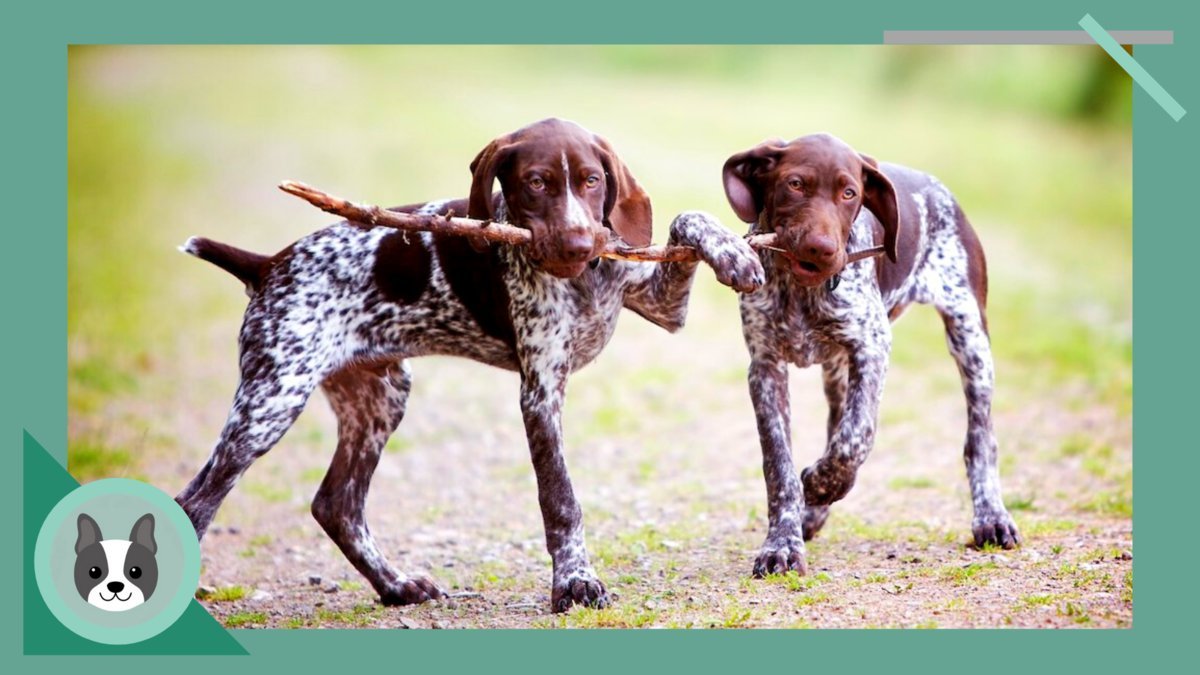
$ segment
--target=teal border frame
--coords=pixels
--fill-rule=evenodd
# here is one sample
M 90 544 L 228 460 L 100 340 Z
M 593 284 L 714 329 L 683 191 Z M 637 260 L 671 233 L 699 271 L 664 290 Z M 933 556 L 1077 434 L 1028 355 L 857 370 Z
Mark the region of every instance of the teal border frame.
M 4 296 L 2 436 L 5 440 L 2 500 L 5 525 L 19 523 L 22 429 L 27 429 L 63 464 L 66 445 L 66 45 L 80 43 L 881 43 L 883 30 L 1070 29 L 1087 13 L 1110 30 L 1174 29 L 1176 44 L 1137 46 L 1136 59 L 1188 108 L 1196 107 L 1199 21 L 1188 4 L 1163 0 L 1074 2 L 928 3 L 917 6 L 895 2 L 825 3 L 808 6 L 785 0 L 733 4 L 608 1 L 574 5 L 523 2 L 419 3 L 293 0 L 277 3 L 219 0 L 175 6 L 158 0 L 21 3 L 6 8 L 0 65 L 5 85 L 0 161 L 5 221 L 0 268 Z M 267 659 L 282 672 L 351 668 L 528 670 L 556 667 L 575 673 L 608 671 L 617 666 L 668 667 L 674 671 L 743 672 L 754 666 L 791 669 L 832 668 L 984 672 L 1063 667 L 1085 672 L 1132 671 L 1153 653 L 1156 663 L 1186 662 L 1195 619 L 1193 496 L 1198 457 L 1191 427 L 1197 373 L 1195 277 L 1198 228 L 1194 227 L 1197 133 L 1192 115 L 1176 124 L 1141 87 L 1134 87 L 1134 118 L 1135 432 L 1138 500 L 1137 587 L 1133 629 L 1068 632 L 1030 631 L 584 631 L 233 631 L 251 657 L 94 657 L 86 664 L 49 656 L 25 658 L 19 672 L 52 664 L 93 673 L 169 667 L 173 673 L 261 671 Z M 19 596 L 0 609 L 4 655 L 18 657 L 23 642 Z M 11 544 L 0 558 L 5 579 L 20 578 L 22 558 Z

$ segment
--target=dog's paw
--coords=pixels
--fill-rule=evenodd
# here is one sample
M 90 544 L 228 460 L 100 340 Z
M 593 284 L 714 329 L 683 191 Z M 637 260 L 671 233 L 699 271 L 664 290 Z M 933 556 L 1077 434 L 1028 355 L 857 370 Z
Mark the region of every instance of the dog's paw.
M 823 526 L 828 518 L 829 510 L 829 506 L 809 506 L 805 505 L 802 525 L 803 541 L 810 541 Z
M 604 585 L 590 568 L 582 568 L 560 577 L 556 573 L 552 591 L 551 603 L 553 612 L 564 612 L 570 609 L 572 605 L 578 604 L 594 608 L 603 608 L 609 606 L 610 600 L 606 589 Z
M 760 258 L 742 239 L 732 238 L 732 241 L 723 242 L 707 255 L 705 255 L 706 262 L 712 267 L 719 282 L 741 293 L 749 293 L 758 290 L 765 282 L 765 273 Z
M 806 507 L 819 506 L 827 506 L 845 497 L 854 484 L 856 476 L 855 470 L 830 463 L 822 459 L 802 471 L 801 477 L 804 487 L 804 500 Z
M 1010 549 L 1020 545 L 1021 541 L 1017 528 L 1010 515 L 1004 511 L 978 516 L 974 520 L 972 527 L 975 545 L 980 548 L 989 545 Z
M 755 560 L 752 575 L 757 578 L 762 578 L 771 574 L 782 574 L 790 571 L 794 571 L 801 575 L 805 575 L 807 571 L 805 547 L 802 539 L 794 536 L 782 537 L 776 537 L 768 536 Z
M 390 588 L 380 596 L 381 603 L 386 606 L 394 606 L 418 604 L 443 597 L 444 593 L 434 582 L 425 577 L 413 577 Z
M 693 247 L 704 262 L 713 268 L 717 278 L 721 283 L 743 293 L 755 291 L 765 283 L 765 273 L 759 256 L 747 242 L 726 228 L 712 215 L 698 211 L 683 212 L 672 221 L 669 239 L 671 243 Z

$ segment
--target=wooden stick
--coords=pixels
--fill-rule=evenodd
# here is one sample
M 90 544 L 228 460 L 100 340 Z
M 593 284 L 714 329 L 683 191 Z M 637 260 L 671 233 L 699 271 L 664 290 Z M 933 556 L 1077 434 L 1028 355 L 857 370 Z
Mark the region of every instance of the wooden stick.
M 490 241 L 512 245 L 528 245 L 532 239 L 530 231 L 507 224 L 455 216 L 452 212 L 446 215 L 419 215 L 386 210 L 374 205 L 359 204 L 331 195 L 306 184 L 294 181 L 284 181 L 277 186 L 283 191 L 303 199 L 319 209 L 355 222 L 389 227 L 410 232 L 430 232 L 483 238 Z M 617 240 L 608 243 L 600 257 L 649 262 L 679 262 L 700 260 L 697 253 L 691 246 L 665 245 L 654 245 L 643 247 L 630 247 Z M 772 234 L 758 234 L 746 238 L 752 247 L 783 251 L 775 246 L 776 236 Z M 882 253 L 884 247 L 875 247 L 853 253 L 848 257 L 848 263 Z

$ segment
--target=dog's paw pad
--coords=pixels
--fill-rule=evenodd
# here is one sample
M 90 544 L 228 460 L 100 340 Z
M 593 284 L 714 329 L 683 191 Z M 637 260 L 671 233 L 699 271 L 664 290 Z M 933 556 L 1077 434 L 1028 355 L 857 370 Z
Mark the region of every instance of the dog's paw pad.
M 415 577 L 402 582 L 381 595 L 381 603 L 386 606 L 396 606 L 418 604 L 443 597 L 444 593 L 434 582 L 424 577 Z
M 603 608 L 609 606 L 610 599 L 603 583 L 592 572 L 581 572 L 568 576 L 563 582 L 555 584 L 552 593 L 552 607 L 554 612 L 564 612 L 570 609 L 572 605 L 581 605 L 593 608 Z

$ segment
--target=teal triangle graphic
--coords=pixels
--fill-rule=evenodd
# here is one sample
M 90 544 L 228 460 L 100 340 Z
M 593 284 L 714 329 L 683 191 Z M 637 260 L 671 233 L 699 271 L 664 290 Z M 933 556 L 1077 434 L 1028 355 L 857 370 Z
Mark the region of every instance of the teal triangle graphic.
M 162 633 L 142 642 L 125 645 L 109 645 L 92 642 L 66 629 L 47 608 L 38 589 L 33 570 L 34 551 L 38 533 L 46 516 L 63 497 L 80 485 L 26 430 L 24 437 L 23 515 L 24 571 L 24 653 L 46 655 L 107 655 L 130 654 L 165 655 L 244 655 L 248 653 L 243 646 L 194 600 L 176 623 Z

